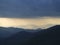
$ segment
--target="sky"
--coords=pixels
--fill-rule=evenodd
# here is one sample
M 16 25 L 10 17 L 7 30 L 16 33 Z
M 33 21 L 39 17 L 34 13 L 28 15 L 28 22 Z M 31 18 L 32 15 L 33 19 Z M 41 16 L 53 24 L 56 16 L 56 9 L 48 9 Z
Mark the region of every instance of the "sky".
M 27 28 L 31 29 L 32 28 L 45 28 L 55 25 L 60 25 L 60 1 L 58 0 L 0 0 L 0 26 L 7 27 L 14 27 Z

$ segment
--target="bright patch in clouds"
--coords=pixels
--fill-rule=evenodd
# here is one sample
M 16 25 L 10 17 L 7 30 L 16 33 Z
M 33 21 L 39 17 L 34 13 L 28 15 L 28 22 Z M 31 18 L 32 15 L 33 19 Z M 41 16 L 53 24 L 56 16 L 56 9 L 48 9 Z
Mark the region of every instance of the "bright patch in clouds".
M 40 18 L 0 18 L 0 26 L 7 27 L 13 27 L 26 28 L 32 29 L 33 28 L 47 28 L 54 25 L 60 25 L 60 18 L 54 17 L 42 17 Z

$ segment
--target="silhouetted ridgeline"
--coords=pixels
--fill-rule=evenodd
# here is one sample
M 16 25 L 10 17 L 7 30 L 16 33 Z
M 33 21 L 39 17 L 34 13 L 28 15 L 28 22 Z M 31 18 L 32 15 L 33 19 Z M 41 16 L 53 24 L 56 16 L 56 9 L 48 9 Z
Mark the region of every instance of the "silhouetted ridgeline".
M 60 45 L 60 25 L 56 25 L 56 26 L 51 27 L 47 29 L 41 30 L 41 28 L 38 32 L 36 29 L 34 33 L 32 33 L 27 30 L 26 31 L 24 30 L 25 31 L 20 31 L 14 34 L 9 37 L 5 38 L 1 38 L 0 41 L 0 45 L 58 45 L 59 44 Z M 37 31 L 37 32 L 36 33 L 36 31 Z
M 15 45 L 20 44 L 24 41 L 25 42 L 31 38 L 35 35 L 35 32 L 37 32 L 43 29 L 36 29 L 38 30 L 32 29 L 28 29 L 18 28 L 10 27 L 6 28 L 4 27 L 0 27 L 0 44 L 3 45 L 13 45 L 11 44 Z
M 7 27 L 0 27 L 0 37 L 4 38 L 7 37 L 8 37 L 14 34 L 22 31 L 31 32 L 36 32 L 40 30 L 41 30 L 43 29 L 38 29 L 34 31 L 34 29 L 30 30 L 32 29 L 27 29 L 19 28 L 9 27 L 5 28 Z

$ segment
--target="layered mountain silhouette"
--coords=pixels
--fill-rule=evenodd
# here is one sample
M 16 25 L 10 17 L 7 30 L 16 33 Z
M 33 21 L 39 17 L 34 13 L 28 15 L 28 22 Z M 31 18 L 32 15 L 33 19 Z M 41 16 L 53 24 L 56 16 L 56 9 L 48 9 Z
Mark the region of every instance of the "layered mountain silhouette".
M 0 27 L 0 37 L 3 38 L 11 36 L 11 35 L 16 33 L 20 31 L 23 31 L 25 29 L 20 28 L 8 27 L 9 28 L 4 27 Z
M 38 29 L 36 30 L 35 29 L 23 29 L 23 28 L 8 27 L 6 28 L 6 27 L 0 27 L 0 38 L 10 37 L 12 35 L 16 33 L 21 32 L 21 31 L 26 31 L 26 32 L 36 32 L 43 29 L 40 29 L 38 30 Z M 35 31 L 34 30 L 35 30 Z
M 33 30 L 36 32 L 31 32 L 32 30 L 29 32 L 28 30 L 24 31 L 26 30 L 20 31 L 14 34 L 9 37 L 2 39 L 0 39 L 0 45 L 56 45 L 60 44 L 59 41 L 60 43 L 60 25 L 56 25 L 56 26 L 51 27 L 47 29 L 41 29 L 43 30 L 39 29 Z
M 20 28 L 8 27 L 9 28 L 0 27 L 0 43 L 3 45 L 10 45 L 14 44 L 12 45 L 22 44 L 22 42 L 25 42 L 34 36 L 36 32 L 41 31 L 39 30 L 43 30 L 41 29 L 40 28 L 36 30 L 37 29 L 26 29 Z

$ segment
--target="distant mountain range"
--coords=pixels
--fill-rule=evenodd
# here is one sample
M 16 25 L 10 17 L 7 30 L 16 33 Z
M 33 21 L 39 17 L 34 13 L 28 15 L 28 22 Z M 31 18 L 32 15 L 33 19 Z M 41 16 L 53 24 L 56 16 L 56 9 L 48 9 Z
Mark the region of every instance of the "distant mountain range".
M 51 27 L 47 29 L 44 29 L 40 30 L 42 29 L 31 30 L 31 31 L 27 29 L 20 29 L 20 31 L 18 27 L 18 31 L 12 35 L 6 38 L 0 38 L 0 45 L 56 45 L 60 44 L 59 41 L 60 43 L 60 25 L 56 25 L 56 26 Z M 8 28 L 4 28 L 0 27 L 0 30 L 5 29 L 3 30 L 8 29 L 10 29 L 8 30 L 12 29 L 12 30 L 17 28 L 10 28 L 11 29 Z M 1 37 L 1 33 L 0 35 Z M 14 32 L 14 31 L 13 30 L 13 32 Z M 8 34 L 8 33 L 7 32 L 7 34 Z
M 40 28 L 36 30 L 34 29 L 26 29 L 20 28 L 8 27 L 9 28 L 4 27 L 0 27 L 0 37 L 2 38 L 9 37 L 14 34 L 20 32 L 25 31 L 26 32 L 36 32 L 40 30 L 43 30 L 41 29 Z M 36 31 L 34 31 L 34 30 L 35 30 Z

